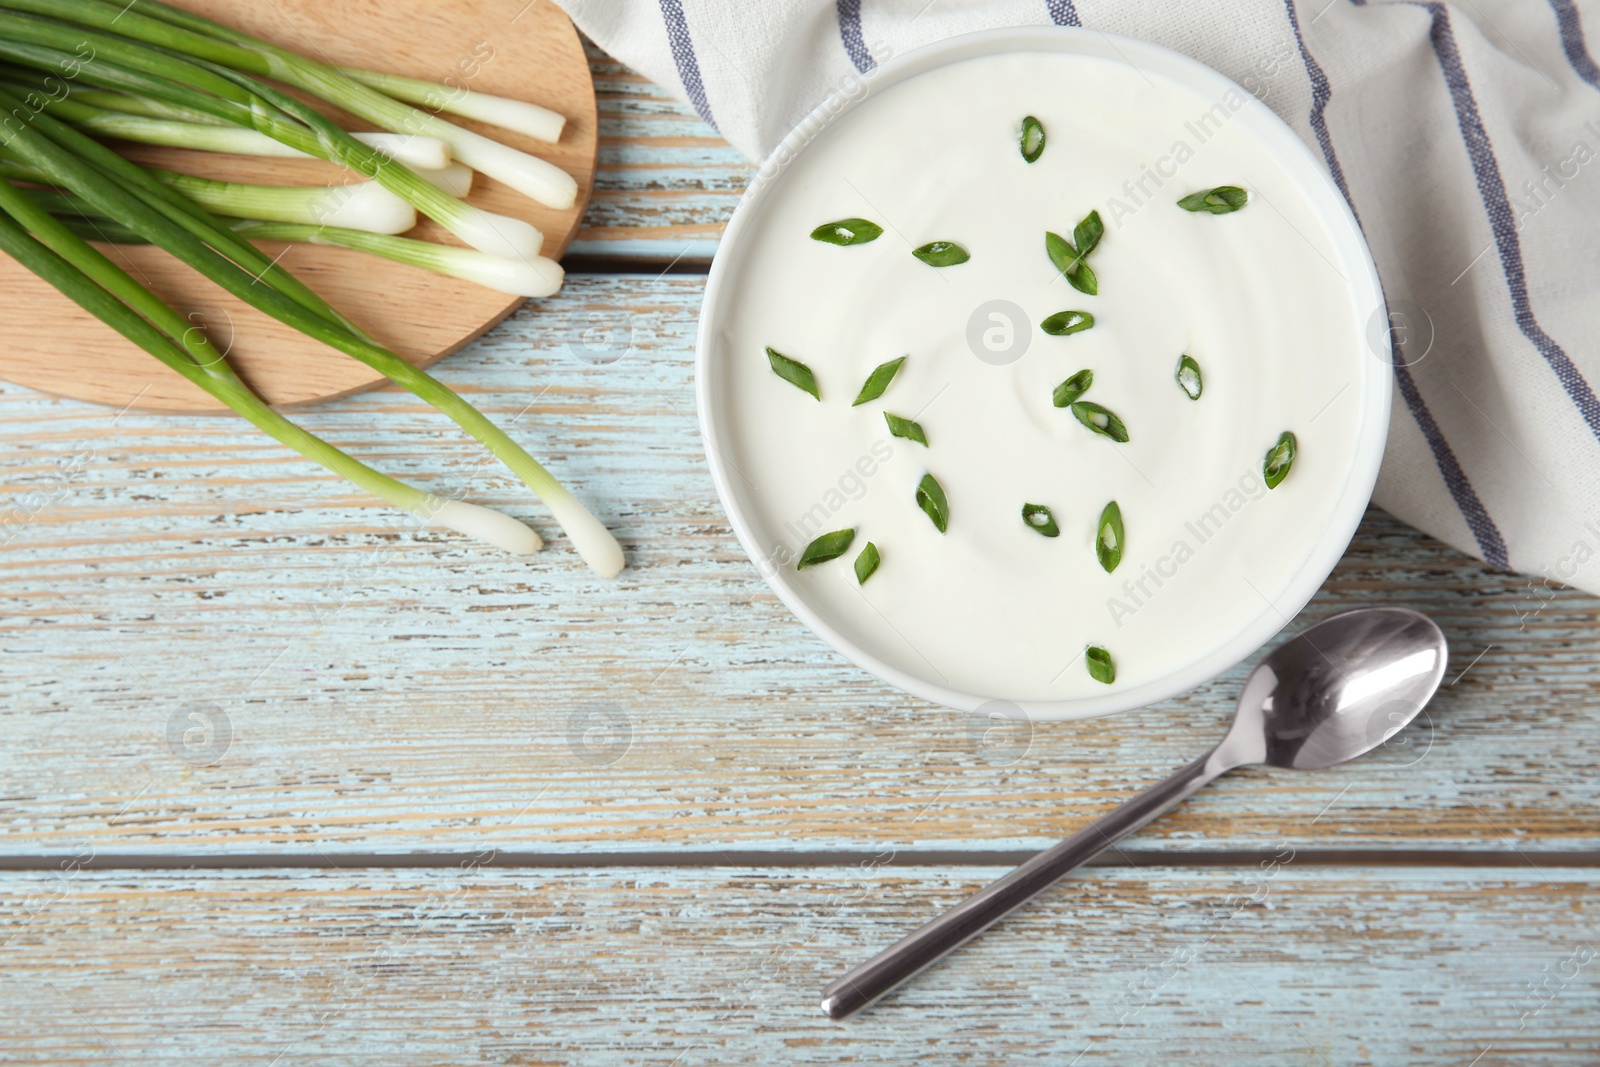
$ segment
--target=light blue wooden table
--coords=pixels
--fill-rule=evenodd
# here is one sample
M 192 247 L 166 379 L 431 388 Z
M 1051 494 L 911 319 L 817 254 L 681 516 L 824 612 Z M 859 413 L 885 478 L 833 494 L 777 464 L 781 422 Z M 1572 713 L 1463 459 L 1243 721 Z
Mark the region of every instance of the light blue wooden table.
M 1370 761 L 1318 775 L 1242 772 L 1219 784 L 870 1013 L 838 1025 L 817 1013 L 820 986 L 926 917 L 1200 752 L 1226 720 L 1242 671 L 1140 713 L 986 741 L 971 719 L 900 695 L 842 661 L 787 615 L 742 555 L 714 496 L 694 418 L 691 351 L 705 268 L 750 168 L 665 93 L 595 55 L 603 118 L 599 188 L 560 297 L 530 305 L 439 371 L 550 463 L 622 537 L 631 565 L 615 583 L 593 577 L 519 491 L 409 395 L 379 391 L 305 414 L 310 428 L 422 484 L 472 484 L 475 498 L 529 516 L 553 536 L 543 555 L 515 560 L 399 519 L 234 421 L 123 414 L 0 387 L 0 1061 L 276 1064 L 778 1064 L 871 1063 L 1592 1064 L 1600 1061 L 1600 631 L 1594 598 L 1486 569 L 1374 510 L 1305 619 L 1377 602 L 1414 606 L 1437 617 L 1455 649 L 1447 687 L 1422 722 Z

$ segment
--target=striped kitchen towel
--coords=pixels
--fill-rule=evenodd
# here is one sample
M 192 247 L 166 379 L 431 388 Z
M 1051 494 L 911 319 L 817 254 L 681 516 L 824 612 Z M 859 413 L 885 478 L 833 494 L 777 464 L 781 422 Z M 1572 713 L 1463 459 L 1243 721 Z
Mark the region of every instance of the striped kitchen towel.
M 1394 418 L 1375 500 L 1384 509 L 1495 567 L 1523 571 L 1538 585 L 1565 583 L 1600 593 L 1600 229 L 1600 69 L 1585 37 L 1586 24 L 1600 34 L 1600 0 L 1583 12 L 1573 0 L 1464 0 L 1456 4 L 1343 0 L 1207 0 L 1184 4 L 1151 0 L 558 0 L 601 47 L 678 94 L 747 157 L 759 161 L 815 104 L 893 55 L 951 34 L 998 26 L 1056 23 L 1146 39 L 1196 57 L 1234 79 L 1277 111 L 1318 152 L 1363 226 L 1381 274 L 1401 350 Z

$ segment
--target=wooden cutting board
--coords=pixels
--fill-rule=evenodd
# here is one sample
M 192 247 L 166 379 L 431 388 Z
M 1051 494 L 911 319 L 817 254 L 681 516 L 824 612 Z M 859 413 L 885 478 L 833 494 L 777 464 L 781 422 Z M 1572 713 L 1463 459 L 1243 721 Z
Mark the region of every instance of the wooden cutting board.
M 536 102 L 568 118 L 560 144 L 552 145 L 452 118 L 560 165 L 580 184 L 578 202 L 567 211 L 554 211 L 478 174 L 470 203 L 531 222 L 545 234 L 544 255 L 558 259 L 572 239 L 593 186 L 597 136 L 596 98 L 583 48 L 572 22 L 549 0 L 279 0 L 262 4 L 232 0 L 178 0 L 180 5 L 323 61 L 401 74 Z M 46 392 L 116 407 L 179 412 L 215 412 L 221 405 L 118 335 L 7 257 L 0 254 L 0 377 Z M 264 250 L 393 350 L 418 365 L 428 366 L 481 335 L 523 302 L 466 282 L 348 250 L 296 245 L 261 244 Z M 290 408 L 348 395 L 384 381 L 365 366 L 259 313 L 157 249 L 146 246 L 107 248 L 112 258 L 180 311 L 206 324 L 211 337 L 248 382 L 272 403 Z M 307 185 L 352 180 L 347 171 L 320 161 L 226 156 L 126 145 L 126 154 L 142 162 L 219 179 L 283 185 Z M 458 243 L 430 221 L 408 236 Z M 350 130 L 373 126 L 325 108 Z

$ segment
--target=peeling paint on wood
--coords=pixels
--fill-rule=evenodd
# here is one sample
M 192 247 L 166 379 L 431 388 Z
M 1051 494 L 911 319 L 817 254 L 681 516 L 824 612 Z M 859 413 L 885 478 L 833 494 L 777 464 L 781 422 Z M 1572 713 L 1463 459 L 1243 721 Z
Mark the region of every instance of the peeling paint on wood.
M 840 868 L 803 872 L 723 870 L 333 872 L 289 877 L 259 870 L 130 876 L 104 872 L 4 876 L 7 892 L 34 901 L 35 913 L 0 912 L 5 959 L 6 1059 L 25 1062 L 150 1061 L 263 1065 L 589 1063 L 642 1065 L 891 1063 L 1226 1064 L 1591 1065 L 1600 1049 L 1600 948 L 1585 901 L 1597 892 L 1596 872 L 1300 871 L 1288 857 L 1272 870 L 1090 871 L 1063 884 L 863 1015 L 842 1024 L 823 1019 L 816 1005 L 824 983 L 1001 872 Z
M 694 112 L 673 100 L 666 92 L 591 48 L 591 67 L 600 107 L 599 167 L 595 192 L 570 254 L 581 256 L 625 257 L 704 264 L 710 261 L 721 233 L 755 167 L 712 131 Z

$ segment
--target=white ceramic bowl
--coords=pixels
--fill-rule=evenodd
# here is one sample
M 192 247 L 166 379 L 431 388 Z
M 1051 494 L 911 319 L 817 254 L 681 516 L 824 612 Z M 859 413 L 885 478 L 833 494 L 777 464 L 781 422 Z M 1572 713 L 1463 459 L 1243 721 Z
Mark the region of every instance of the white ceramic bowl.
M 1214 100 L 1235 91 L 1245 102 L 1231 120 L 1267 147 L 1296 182 L 1334 242 L 1341 261 L 1356 268 L 1349 278 L 1353 308 L 1383 308 L 1382 290 L 1357 222 L 1317 157 L 1271 110 L 1219 73 L 1193 59 L 1152 44 L 1084 30 L 1050 27 L 1026 27 L 979 32 L 947 39 L 894 58 L 823 103 L 780 144 L 745 193 L 724 234 L 707 282 L 697 344 L 697 394 L 700 422 L 716 487 L 738 538 L 769 584 L 799 619 L 837 651 L 872 674 L 918 697 L 969 712 L 991 703 L 992 695 L 965 692 L 886 662 L 856 642 L 808 600 L 791 567 L 774 567 L 761 548 L 744 480 L 731 476 L 723 330 L 750 232 L 769 195 L 782 184 L 785 163 L 797 156 L 831 123 L 884 90 L 930 70 L 975 57 L 1024 52 L 1057 52 L 1119 59 L 1176 81 Z M 1153 681 L 1084 698 L 1046 702 L 1007 702 L 1037 719 L 1081 718 L 1128 710 L 1180 694 L 1230 668 L 1267 642 L 1307 603 L 1340 559 L 1364 512 L 1376 480 L 1387 435 L 1392 385 L 1386 330 L 1371 331 L 1360 321 L 1354 329 L 1375 347 L 1356 386 L 1362 421 L 1330 522 L 1318 534 L 1306 561 L 1279 595 L 1237 632 L 1219 634 L 1208 653 Z

